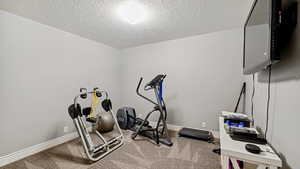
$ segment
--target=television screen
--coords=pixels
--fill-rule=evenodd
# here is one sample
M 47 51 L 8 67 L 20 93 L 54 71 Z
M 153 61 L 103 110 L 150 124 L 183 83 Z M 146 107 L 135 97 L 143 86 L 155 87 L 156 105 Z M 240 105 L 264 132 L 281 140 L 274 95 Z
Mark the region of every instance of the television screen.
M 255 0 L 253 4 L 245 25 L 244 30 L 244 57 L 243 62 L 244 74 L 252 74 L 262 70 L 272 63 L 279 61 L 279 54 L 277 44 L 277 29 L 279 13 L 279 0 Z

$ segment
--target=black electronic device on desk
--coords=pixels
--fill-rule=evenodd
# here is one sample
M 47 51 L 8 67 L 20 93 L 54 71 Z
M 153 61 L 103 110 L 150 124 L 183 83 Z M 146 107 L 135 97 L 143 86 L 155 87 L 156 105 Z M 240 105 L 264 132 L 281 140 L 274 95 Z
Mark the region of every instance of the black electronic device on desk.
M 256 138 L 258 136 L 258 132 L 253 128 L 241 127 L 235 127 L 231 126 L 230 128 L 229 126 L 228 132 L 230 135 L 243 136 L 248 137 L 252 137 Z
M 267 144 L 267 140 L 262 136 L 253 128 L 248 128 L 242 127 L 244 128 L 234 127 L 230 127 L 228 131 L 230 136 L 233 140 L 247 142 L 251 143 L 260 144 L 264 145 Z
M 259 154 L 263 151 L 260 149 L 261 148 L 253 144 L 246 144 L 245 149 L 249 152 L 255 154 Z
M 239 135 L 231 135 L 231 138 L 234 140 L 239 141 L 252 143 L 257 144 L 265 145 L 267 144 L 267 140 L 263 137 L 258 136 L 255 138 L 256 137 L 251 137 Z

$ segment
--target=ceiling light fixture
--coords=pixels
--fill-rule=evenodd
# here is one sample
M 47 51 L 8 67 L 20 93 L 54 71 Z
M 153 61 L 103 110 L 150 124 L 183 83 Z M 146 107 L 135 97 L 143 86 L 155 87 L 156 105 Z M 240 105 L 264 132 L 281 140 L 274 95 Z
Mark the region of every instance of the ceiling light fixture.
M 122 2 L 117 10 L 118 14 L 122 19 L 123 20 L 131 24 L 137 24 L 143 22 L 147 19 L 148 15 L 147 10 L 146 12 L 146 7 L 140 3 L 136 0 L 127 0 Z

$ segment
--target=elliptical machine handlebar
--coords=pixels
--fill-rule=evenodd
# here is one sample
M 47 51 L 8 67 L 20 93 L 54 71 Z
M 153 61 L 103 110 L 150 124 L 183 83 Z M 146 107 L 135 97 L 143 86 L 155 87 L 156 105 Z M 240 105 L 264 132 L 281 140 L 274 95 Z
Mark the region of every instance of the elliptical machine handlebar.
M 155 105 L 159 105 L 157 103 L 149 98 L 148 98 L 140 93 L 139 91 L 141 84 L 143 80 L 143 77 L 141 77 L 138 84 L 136 91 L 137 95 L 150 102 Z M 148 85 L 147 84 L 144 88 L 145 91 L 146 89 L 146 91 L 151 89 L 152 88 L 147 88 Z

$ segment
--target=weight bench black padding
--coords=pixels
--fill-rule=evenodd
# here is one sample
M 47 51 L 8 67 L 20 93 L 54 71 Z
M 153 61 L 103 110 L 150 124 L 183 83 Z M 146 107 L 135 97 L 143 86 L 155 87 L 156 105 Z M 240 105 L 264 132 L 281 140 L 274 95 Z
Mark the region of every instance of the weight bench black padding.
M 183 128 L 178 132 L 180 133 L 178 133 L 180 137 L 186 137 L 199 140 L 207 141 L 211 141 L 213 140 L 213 136 L 212 136 L 211 132 L 203 130 L 200 130 L 188 128 Z
M 92 110 L 91 107 L 85 107 L 87 108 L 83 108 L 82 113 L 84 116 L 89 116 L 90 115 Z

